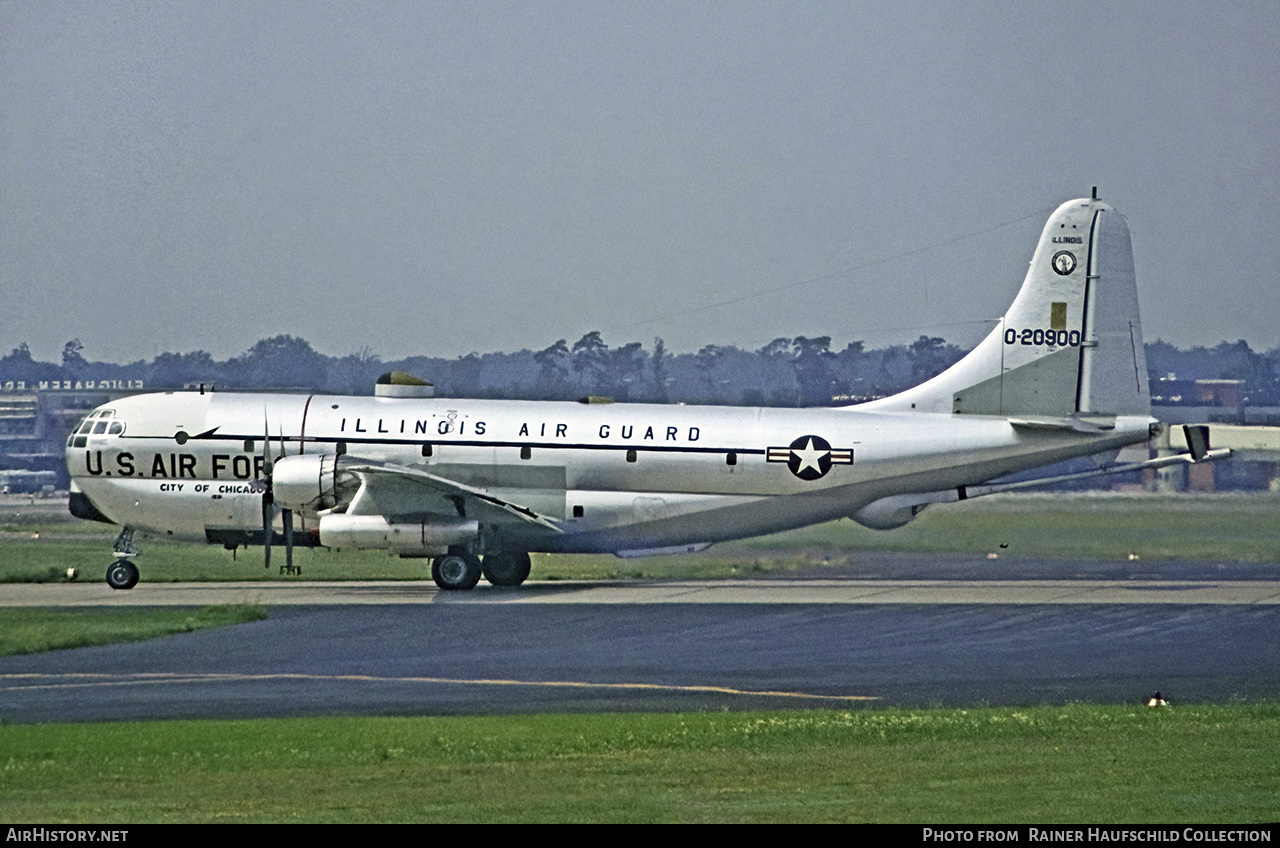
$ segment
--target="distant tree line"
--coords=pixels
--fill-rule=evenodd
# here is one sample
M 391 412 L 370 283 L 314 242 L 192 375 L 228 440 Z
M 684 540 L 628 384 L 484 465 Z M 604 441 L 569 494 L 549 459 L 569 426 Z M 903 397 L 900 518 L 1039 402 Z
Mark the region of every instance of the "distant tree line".
M 21 382 L 32 388 L 42 381 L 143 380 L 147 388 L 176 388 L 201 384 L 226 389 L 301 389 L 339 394 L 371 394 L 377 375 L 390 370 L 409 371 L 434 383 L 439 396 L 523 399 L 576 399 L 586 395 L 606 395 L 618 401 L 802 407 L 868 400 L 904 390 L 945 370 L 967 352 L 941 338 L 922 335 L 910 344 L 868 349 L 859 340 L 833 351 L 830 336 L 778 338 L 756 350 L 709 344 L 694 353 L 672 353 L 658 337 L 647 350 L 638 341 L 611 348 L 596 330 L 570 344 L 564 338 L 541 350 L 468 354 L 454 358 L 417 356 L 385 361 L 367 349 L 337 358 L 318 353 L 303 339 L 285 334 L 261 340 L 241 355 L 220 361 L 205 351 L 160 354 L 153 359 L 121 364 L 88 360 L 79 339 L 66 342 L 60 364 L 35 360 L 24 342 L 0 359 L 0 383 Z M 1145 346 L 1153 387 L 1173 373 L 1179 380 L 1242 379 L 1245 401 L 1251 405 L 1280 405 L 1280 348 L 1257 354 L 1243 341 L 1181 350 L 1159 339 Z
M 1211 380 L 1228 379 L 1242 381 L 1242 400 L 1246 406 L 1280 406 L 1280 347 L 1261 353 L 1253 351 L 1245 341 L 1222 342 L 1213 347 L 1193 347 L 1183 351 L 1160 339 L 1145 345 L 1145 354 L 1152 387 L 1153 398 L 1159 398 L 1162 381 Z

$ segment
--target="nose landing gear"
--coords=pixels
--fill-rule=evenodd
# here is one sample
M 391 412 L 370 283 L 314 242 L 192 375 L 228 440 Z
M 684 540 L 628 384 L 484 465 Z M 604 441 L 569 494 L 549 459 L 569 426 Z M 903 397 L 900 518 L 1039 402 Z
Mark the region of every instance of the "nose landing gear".
M 113 551 L 119 558 L 108 567 L 106 575 L 106 582 L 113 590 L 127 590 L 133 588 L 139 581 L 139 570 L 130 559 L 140 553 L 133 544 L 134 529 L 127 526 L 122 529 L 114 544 Z
M 126 559 L 120 559 L 111 564 L 107 569 L 106 582 L 112 589 L 125 590 L 133 588 L 139 580 L 139 572 L 136 566 L 130 561 Z

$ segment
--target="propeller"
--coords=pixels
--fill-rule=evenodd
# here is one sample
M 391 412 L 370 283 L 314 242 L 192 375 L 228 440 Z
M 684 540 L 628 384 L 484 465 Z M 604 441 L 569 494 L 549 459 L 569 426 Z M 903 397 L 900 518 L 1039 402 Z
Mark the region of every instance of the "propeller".
M 273 485 L 274 461 L 270 447 L 268 418 L 264 407 L 263 463 L 265 476 L 265 486 L 262 499 L 262 510 L 264 537 L 264 568 L 269 569 L 270 565 L 275 507 Z M 284 507 L 281 511 L 283 521 L 286 555 L 286 569 L 292 573 L 293 561 L 293 510 Z M 283 457 L 285 451 L 283 433 L 281 429 L 280 436 L 280 449 Z
M 272 483 L 274 464 L 269 445 L 269 430 L 266 411 L 264 407 L 264 437 L 262 450 L 263 454 L 263 463 L 265 478 L 264 482 L 265 486 L 262 498 L 262 513 L 264 536 L 264 567 L 269 569 L 270 564 L 274 516 L 274 497 Z

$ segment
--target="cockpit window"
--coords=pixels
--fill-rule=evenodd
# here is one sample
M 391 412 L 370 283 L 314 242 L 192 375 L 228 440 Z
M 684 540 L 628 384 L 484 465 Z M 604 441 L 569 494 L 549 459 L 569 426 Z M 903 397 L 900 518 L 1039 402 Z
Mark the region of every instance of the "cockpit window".
M 77 448 L 86 447 L 89 435 L 121 435 L 125 429 L 125 424 L 121 421 L 114 420 L 114 410 L 106 409 L 91 412 L 83 418 L 72 432 L 67 441 L 67 446 Z

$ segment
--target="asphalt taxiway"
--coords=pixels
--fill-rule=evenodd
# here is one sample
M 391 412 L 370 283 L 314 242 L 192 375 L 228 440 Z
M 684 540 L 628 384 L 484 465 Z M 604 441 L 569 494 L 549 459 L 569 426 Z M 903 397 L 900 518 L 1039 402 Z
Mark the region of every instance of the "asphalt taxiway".
M 1012 605 L 1041 604 L 1280 604 L 1280 580 L 949 580 L 815 579 L 704 580 L 636 582 L 530 582 L 515 590 L 481 586 L 470 592 L 440 592 L 431 581 L 393 582 L 217 582 L 140 584 L 128 592 L 114 592 L 104 584 L 18 584 L 0 588 L 0 606 L 204 606 L 213 604 L 246 603 L 279 606 L 493 604 L 651 605 L 682 604 L 989 604 Z
M 1280 698 L 1280 581 L 1212 578 L 1231 571 L 1208 567 L 1191 572 L 1198 579 L 1098 579 L 1085 568 L 1078 579 L 930 579 L 927 569 L 904 581 L 824 574 L 753 580 L 620 582 L 532 582 L 516 590 L 481 586 L 469 593 L 441 593 L 430 583 L 331 583 L 141 584 L 129 592 L 113 592 L 103 584 L 0 585 L 0 606 L 146 606 L 252 602 L 272 607 L 268 620 L 137 643 L 0 658 L 0 720 L 17 722 L 314 715 L 398 715 L 627 710 L 696 710 L 1139 701 L 1157 688 L 1174 702 Z M 939 559 L 933 574 L 947 572 L 947 560 Z

